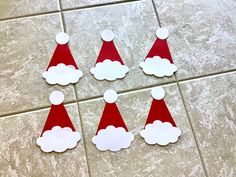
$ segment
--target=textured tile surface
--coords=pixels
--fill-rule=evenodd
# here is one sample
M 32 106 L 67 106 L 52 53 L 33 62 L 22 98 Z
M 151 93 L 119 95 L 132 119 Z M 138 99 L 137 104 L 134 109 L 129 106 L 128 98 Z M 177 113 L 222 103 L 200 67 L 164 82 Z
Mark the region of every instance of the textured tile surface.
M 57 0 L 49 0 L 51 1 L 43 0 L 1 0 L 0 3 L 0 19 L 3 18 L 15 17 L 25 15 L 35 14 L 38 13 L 47 12 L 55 10 L 58 10 L 58 4 Z
M 183 134 L 179 141 L 175 144 L 170 145 L 166 147 L 154 146 L 147 145 L 139 135 L 139 131 L 143 128 L 147 115 L 149 111 L 152 99 L 151 100 L 150 90 L 120 95 L 117 104 L 125 122 L 129 130 L 135 135 L 135 139 L 130 148 L 117 153 L 109 152 L 99 152 L 91 142 L 92 137 L 94 136 L 102 113 L 104 107 L 104 103 L 102 99 L 83 102 L 79 104 L 83 126 L 86 131 L 84 132 L 88 156 L 88 160 L 90 168 L 91 176 L 102 177 L 128 177 L 133 176 L 138 177 L 142 177 L 146 176 L 151 177 L 164 177 L 172 177 L 174 172 L 174 176 L 203 177 L 205 176 L 196 146 L 180 96 L 176 85 L 165 87 L 167 94 L 165 99 L 171 113 L 174 118 L 176 123 L 181 129 Z
M 42 79 L 41 74 L 47 67 L 56 46 L 54 40 L 57 33 L 61 31 L 59 15 L 47 15 L 43 16 L 0 22 L 0 40 L 1 38 L 0 47 L 0 88 L 0 115 L 37 108 L 47 105 L 49 105 L 48 97 L 51 91 L 56 89 L 59 87 L 54 87 L 47 85 L 44 79 Z M 66 100 L 67 101 L 75 100 L 74 94 L 74 90 L 72 86 L 69 86 L 64 88 L 59 88 L 64 91 Z
M 83 140 L 80 141 L 78 145 L 75 149 L 66 151 L 66 152 L 61 154 L 53 153 L 43 153 L 40 149 L 36 144 L 36 140 L 43 128 L 49 109 L 28 113 L 4 118 L 0 120 L 0 140 L 1 143 L 0 148 L 1 148 L 0 155 L 0 176 L 8 177 L 25 176 L 39 177 L 46 176 L 50 177 L 57 176 L 69 176 L 74 177 L 79 176 L 84 177 L 88 177 L 88 171 L 83 144 Z M 77 106 L 75 103 L 66 107 L 70 117 L 77 131 L 81 132 Z
M 209 177 L 232 177 L 236 176 L 235 166 L 236 152 L 236 123 L 236 96 L 236 73 L 232 74 L 227 74 L 222 76 L 212 77 L 195 81 L 192 81 L 181 84 L 181 88 L 185 98 L 188 110 L 202 155 L 206 168 Z
M 67 32 L 71 38 L 69 45 L 79 67 L 84 72 L 84 76 L 76 86 L 78 96 L 80 100 L 101 96 L 105 90 L 111 88 L 119 92 L 138 89 L 137 91 L 121 94 L 117 103 L 129 130 L 135 135 L 135 139 L 130 148 L 116 153 L 98 151 L 91 141 L 96 131 L 104 106 L 104 101 L 100 99 L 87 100 L 79 103 L 85 138 L 85 142 L 81 141 L 77 147 L 62 154 L 53 153 L 47 154 L 42 152 L 35 142 L 43 128 L 49 109 L 46 109 L 4 117 L 1 116 L 50 106 L 48 98 L 51 91 L 58 89 L 64 92 L 66 102 L 75 101 L 75 91 L 72 85 L 66 87 L 50 86 L 42 79 L 41 74 L 47 66 L 56 46 L 54 39 L 56 34 L 62 30 L 59 14 L 43 15 L 12 20 L 0 21 L 0 131 L 0 176 L 9 177 L 27 176 L 31 177 L 54 176 L 88 177 L 88 170 L 92 177 L 169 177 L 206 177 L 194 137 L 176 83 L 165 87 L 167 94 L 165 100 L 177 124 L 181 129 L 183 134 L 177 143 L 164 147 L 147 145 L 139 135 L 139 131 L 143 128 L 152 100 L 149 89 L 142 89 L 156 85 L 175 81 L 174 77 L 160 79 L 144 75 L 138 65 L 147 54 L 156 38 L 155 31 L 158 26 L 157 19 L 151 0 L 146 0 L 115 4 L 117 2 L 124 2 L 130 0 L 60 0 L 63 9 L 91 6 L 90 8 L 63 12 Z M 235 51 L 236 45 L 236 4 L 234 0 L 218 0 L 200 1 L 186 0 L 154 0 L 162 26 L 167 26 L 170 30 L 169 45 L 174 61 L 178 68 L 177 79 L 183 79 L 236 69 Z M 236 73 L 233 73 L 185 82 L 180 84 L 197 141 L 208 177 L 235 177 L 236 153 L 235 137 L 236 131 L 235 121 L 236 113 Z M 90 68 L 94 65 L 102 44 L 100 32 L 107 28 L 112 29 L 116 35 L 114 42 L 124 62 L 131 69 L 125 79 L 112 82 L 98 81 L 90 74 Z M 0 19 L 12 18 L 40 13 L 45 13 L 58 10 L 59 0 L 0 0 Z M 82 133 L 76 104 L 71 104 L 66 107 L 77 130 Z M 85 147 L 87 150 L 89 170 L 87 166 Z M 99 6 L 108 3 L 114 3 L 113 5 Z
M 178 0 L 169 0 L 165 1 L 159 0 L 155 0 L 155 2 L 162 26 L 169 27 L 171 35 L 169 39 L 170 46 L 174 60 L 178 68 L 177 77 L 180 79 L 203 75 L 235 69 L 236 69 L 236 62 L 235 58 L 236 54 L 236 10 L 235 12 L 236 4 L 235 0 L 207 0 L 209 1 L 201 0 L 197 1 L 191 0 L 186 1 Z
M 118 91 L 122 91 L 150 86 L 151 85 L 174 81 L 174 77 L 158 79 L 153 76 L 146 76 L 139 67 L 139 63 L 144 59 L 156 38 L 155 35 L 155 31 L 158 25 L 157 20 L 151 1 L 143 1 L 139 2 L 135 2 L 90 9 L 76 11 L 65 13 L 65 19 L 67 31 L 71 37 L 70 43 L 75 55 L 78 60 L 77 62 L 79 66 L 84 72 L 84 76 L 77 85 L 78 94 L 80 99 L 89 98 L 103 94 L 104 90 L 110 87 Z M 125 79 L 117 80 L 113 82 L 103 81 L 98 81 L 90 74 L 90 70 L 94 65 L 101 47 L 102 43 L 100 32 L 107 28 L 112 29 L 116 35 L 114 42 L 125 64 L 130 68 L 130 72 L 126 75 Z M 153 25 L 149 25 L 151 21 Z
M 64 9 L 69 8 L 82 7 L 86 6 L 95 5 L 107 3 L 120 2 L 125 1 L 127 0 L 61 0 L 62 8 Z

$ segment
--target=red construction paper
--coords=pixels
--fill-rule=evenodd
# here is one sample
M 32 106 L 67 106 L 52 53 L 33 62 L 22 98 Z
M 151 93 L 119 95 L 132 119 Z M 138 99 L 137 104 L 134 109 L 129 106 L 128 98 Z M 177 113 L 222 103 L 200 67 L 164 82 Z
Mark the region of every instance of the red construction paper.
M 119 61 L 123 66 L 124 64 L 124 63 L 121 58 L 113 42 L 113 41 L 108 42 L 104 41 L 101 48 L 100 52 L 97 59 L 96 63 L 101 62 L 102 62 L 106 59 L 108 59 L 112 61 Z
M 145 125 L 150 124 L 152 124 L 155 120 L 159 120 L 163 122 L 167 122 L 171 123 L 173 127 L 176 127 L 176 125 L 168 109 L 164 100 L 159 100 L 153 99 L 149 114 L 147 119 Z
M 116 104 L 114 103 L 106 103 L 101 119 L 96 133 L 97 136 L 98 131 L 102 129 L 105 129 L 107 126 L 112 125 L 117 128 L 118 127 L 123 127 L 128 133 L 128 130 L 126 126 L 118 109 Z
M 147 58 L 153 58 L 155 56 L 159 56 L 159 57 L 168 59 L 170 62 L 171 63 L 173 64 L 173 62 L 170 51 L 169 50 L 168 44 L 166 39 L 162 40 L 162 39 L 157 38 L 151 49 L 146 57 Z
M 78 68 L 71 53 L 69 48 L 67 44 L 62 45 L 58 44 L 55 50 L 51 60 L 48 66 L 47 71 L 49 68 L 49 67 L 58 65 L 60 63 L 64 63 L 66 65 L 72 65 L 76 68 L 74 69 L 78 69 Z
M 68 127 L 72 129 L 72 131 L 75 131 L 75 129 L 71 121 L 63 104 L 59 104 L 61 105 L 52 105 L 45 124 L 42 132 L 41 135 L 47 130 L 51 130 L 54 126 L 60 126 L 61 128 Z

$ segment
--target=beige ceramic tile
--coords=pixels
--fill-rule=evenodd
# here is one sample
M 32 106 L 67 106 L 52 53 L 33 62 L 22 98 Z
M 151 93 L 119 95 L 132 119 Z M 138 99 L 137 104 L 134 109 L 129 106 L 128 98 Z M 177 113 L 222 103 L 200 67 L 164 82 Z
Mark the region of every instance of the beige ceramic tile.
M 167 93 L 165 99 L 171 113 L 174 118 L 176 123 L 181 129 L 183 134 L 179 141 L 175 144 L 170 145 L 166 147 L 161 147 L 157 145 L 153 146 L 147 145 L 140 136 L 139 132 L 143 127 L 146 120 L 146 117 L 149 111 L 152 99 L 151 97 L 150 90 L 140 91 L 134 93 L 124 94 L 120 95 L 117 104 L 125 122 L 129 130 L 135 135 L 135 139 L 130 148 L 125 150 L 122 150 L 117 153 L 111 152 L 99 152 L 91 142 L 92 137 L 94 136 L 102 113 L 104 107 L 104 103 L 102 99 L 91 101 L 86 101 L 79 104 L 83 126 L 86 131 L 84 132 L 91 176 L 102 177 L 146 177 L 170 177 L 174 176 L 179 177 L 204 177 L 205 175 L 200 159 L 189 123 L 176 85 L 165 87 Z
M 207 172 L 209 177 L 235 177 L 236 175 L 235 167 L 236 161 L 236 135 L 236 96 L 236 73 L 232 74 L 226 74 L 222 76 L 219 76 L 187 82 L 181 84 L 181 89 L 183 93 L 187 106 L 188 111 L 190 116 L 200 149 Z
M 171 34 L 169 40 L 170 46 L 174 60 L 179 69 L 177 73 L 178 79 L 188 78 L 203 75 L 235 69 L 236 69 L 236 62 L 235 58 L 236 52 L 236 10 L 235 12 L 236 4 L 234 0 L 200 0 L 196 1 L 192 0 L 185 1 L 179 0 L 169 0 L 165 1 L 161 0 L 155 0 L 156 6 L 162 26 L 165 26 L 169 28 Z
M 46 153 L 42 152 L 36 144 L 36 140 L 43 128 L 49 109 L 29 113 L 25 113 L 20 115 L 16 115 L 11 117 L 7 117 L 0 120 L 0 130 L 1 128 L 0 137 L 1 147 L 0 156 L 0 176 L 9 177 L 21 177 L 25 176 L 30 177 L 41 177 L 45 176 L 50 177 L 58 176 L 69 177 L 78 177 L 76 176 L 84 177 L 88 177 L 88 171 L 86 159 L 84 149 L 83 140 L 81 140 L 76 148 L 72 150 L 69 150 L 61 154 L 57 153 Z M 71 104 L 73 105 L 66 106 L 66 108 L 72 121 L 77 131 L 81 132 L 80 123 L 76 104 Z
M 65 18 L 66 26 L 68 32 L 71 37 L 71 47 L 75 53 L 75 55 L 78 60 L 79 67 L 83 70 L 84 76 L 77 85 L 78 94 L 80 99 L 95 97 L 103 94 L 104 90 L 110 87 L 118 91 L 122 91 L 135 89 L 157 84 L 174 81 L 174 77 L 158 79 L 153 76 L 146 76 L 139 67 L 139 63 L 144 59 L 156 38 L 155 35 L 155 30 L 158 25 L 157 20 L 151 1 L 142 1 L 140 2 L 134 2 L 116 5 L 111 5 L 103 7 L 68 12 L 64 14 Z M 107 28 L 112 29 L 116 35 L 114 42 L 124 62 L 130 69 L 130 71 L 124 79 L 112 82 L 106 81 L 98 81 L 90 74 L 90 70 L 94 65 L 101 47 L 102 43 L 100 32 Z
M 62 8 L 65 9 L 69 8 L 82 7 L 94 5 L 103 4 L 116 2 L 129 1 L 127 0 L 60 0 L 62 5 Z
M 61 31 L 60 19 L 58 14 L 54 15 L 49 15 L 8 21 L 0 22 L 0 72 L 0 115 L 32 109 L 49 105 L 48 97 L 51 91 L 57 89 L 59 87 L 47 85 L 41 74 L 47 67 L 56 46 L 54 39 L 56 34 Z M 75 100 L 73 85 L 64 88 L 60 87 L 61 90 L 65 93 L 65 101 L 70 101 Z
M 27 15 L 45 12 L 54 11 L 59 9 L 57 0 L 52 0 L 48 1 L 46 0 L 1 0 L 0 3 L 0 19 L 3 18 L 10 18 L 14 17 Z

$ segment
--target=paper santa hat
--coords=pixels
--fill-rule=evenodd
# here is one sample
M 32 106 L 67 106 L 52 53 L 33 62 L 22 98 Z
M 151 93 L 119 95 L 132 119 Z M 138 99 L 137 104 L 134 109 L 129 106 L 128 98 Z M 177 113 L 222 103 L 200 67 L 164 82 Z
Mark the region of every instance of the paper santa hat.
M 144 73 L 149 75 L 153 75 L 157 77 L 172 76 L 175 71 L 177 71 L 177 67 L 173 64 L 173 62 L 169 49 L 167 41 L 169 34 L 168 30 L 165 28 L 159 28 L 156 32 L 157 39 L 156 40 L 148 54 L 145 59 L 145 60 L 140 63 L 140 67 L 142 68 Z
M 75 147 L 77 143 L 81 138 L 79 133 L 75 131 L 75 129 L 71 121 L 63 104 L 64 96 L 62 92 L 58 91 L 53 91 L 55 92 L 52 92 L 49 98 L 52 105 L 45 124 L 42 132 L 40 137 L 37 140 L 37 145 L 40 146 L 42 151 L 47 152 L 53 152 L 51 151 L 59 152 L 63 152 L 67 150 L 67 149 L 71 149 Z
M 128 148 L 131 144 L 131 143 L 134 139 L 134 138 L 133 134 L 129 133 L 127 128 L 117 107 L 116 103 L 115 103 L 118 97 L 116 92 L 112 90 L 107 90 L 104 94 L 104 99 L 106 103 L 100 122 L 95 136 L 92 139 L 92 141 L 100 151 L 104 151 L 109 150 L 115 152 L 116 152 L 122 149 Z
M 166 105 L 164 100 L 165 92 L 163 88 L 159 87 L 157 88 L 152 89 L 152 95 L 153 99 L 151 107 L 145 124 L 145 128 L 140 133 L 141 137 L 145 138 L 146 143 L 151 144 L 167 145 L 170 143 L 174 143 L 178 141 L 178 137 L 182 134 L 180 130 L 176 125 Z
M 56 38 L 57 46 L 55 50 L 51 60 L 46 70 L 42 75 L 48 84 L 52 84 L 67 85 L 71 83 L 75 83 L 79 81 L 83 74 L 81 70 L 79 70 L 77 65 L 76 64 L 68 46 L 69 38 L 69 36 L 65 33 L 62 32 L 57 34 Z
M 103 43 L 95 65 L 90 71 L 94 76 L 97 80 L 102 80 L 115 81 L 113 80 L 124 78 L 127 73 L 128 73 L 129 69 L 127 66 L 125 66 L 113 42 L 114 36 L 114 35 L 113 31 L 109 30 L 103 30 L 101 34 L 102 40 L 103 38 Z

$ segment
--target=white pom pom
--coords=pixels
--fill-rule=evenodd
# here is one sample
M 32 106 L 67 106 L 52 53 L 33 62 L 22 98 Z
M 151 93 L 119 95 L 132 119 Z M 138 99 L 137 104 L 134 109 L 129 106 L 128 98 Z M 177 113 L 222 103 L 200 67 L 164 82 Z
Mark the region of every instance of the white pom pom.
M 61 104 L 64 100 L 64 94 L 60 91 L 53 91 L 50 95 L 49 99 L 51 103 L 51 104 L 56 105 L 57 105 Z
M 165 94 L 165 92 L 163 88 L 161 87 L 156 87 L 158 88 L 153 88 L 151 92 L 152 97 L 157 100 L 160 100 L 164 98 Z
M 109 42 L 113 40 L 114 39 L 114 35 L 113 31 L 107 29 L 101 32 L 101 36 L 104 41 Z
M 105 102 L 109 103 L 113 103 L 116 102 L 117 98 L 118 100 L 118 96 L 117 93 L 113 90 L 109 90 L 105 91 L 104 95 L 103 99 L 104 97 Z
M 62 44 L 67 44 L 69 42 L 69 38 L 68 34 L 64 33 L 65 32 L 61 32 L 57 34 L 56 37 L 56 42 L 59 44 L 64 45 Z
M 156 35 L 159 39 L 164 39 L 168 38 L 169 34 L 168 29 L 166 28 L 159 28 L 158 30 L 157 28 Z

